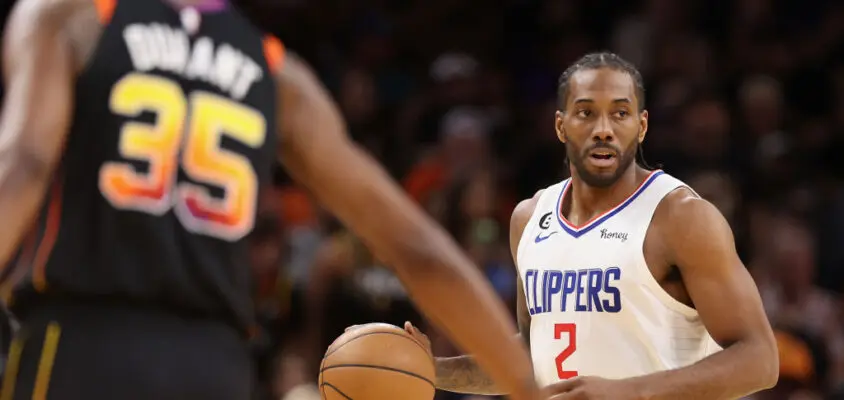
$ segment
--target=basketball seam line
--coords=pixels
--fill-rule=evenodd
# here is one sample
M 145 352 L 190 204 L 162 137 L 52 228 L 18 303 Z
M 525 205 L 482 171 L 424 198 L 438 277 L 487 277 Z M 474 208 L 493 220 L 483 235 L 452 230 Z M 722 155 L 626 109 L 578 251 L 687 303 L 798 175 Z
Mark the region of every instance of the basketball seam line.
M 324 355 L 324 359 L 326 358 L 348 344 L 360 338 L 372 335 L 380 334 L 384 334 L 391 335 L 403 338 L 409 340 L 415 344 L 422 349 L 429 358 L 434 361 L 432 356 L 424 346 L 415 339 L 398 333 L 392 332 L 371 332 L 362 334 L 351 339 L 329 352 Z
M 320 373 L 318 378 L 319 382 L 320 391 L 322 392 L 322 398 L 325 399 L 327 398 L 327 395 L 325 391 L 325 385 L 324 378 L 322 373 Z M 324 358 L 323 358 L 320 364 L 320 370 L 321 372 L 324 367 L 326 359 Z
M 353 400 L 352 398 L 344 393 L 335 386 L 329 383 L 323 383 L 322 386 L 323 398 L 327 398 L 326 394 L 325 393 L 325 389 L 324 389 L 326 386 L 331 388 L 346 399 L 349 400 Z
M 375 369 L 385 370 L 399 373 L 414 377 L 422 380 L 426 382 L 436 389 L 436 385 L 430 380 L 418 374 L 411 372 L 395 368 L 390 367 L 373 365 L 361 364 L 338 364 L 322 368 L 321 373 L 327 370 L 336 368 L 347 367 L 355 367 Z

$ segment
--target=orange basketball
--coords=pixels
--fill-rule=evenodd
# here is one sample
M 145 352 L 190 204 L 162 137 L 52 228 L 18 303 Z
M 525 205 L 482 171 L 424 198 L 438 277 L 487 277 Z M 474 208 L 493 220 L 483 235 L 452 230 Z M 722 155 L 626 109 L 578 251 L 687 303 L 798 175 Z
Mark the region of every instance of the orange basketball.
M 433 400 L 435 393 L 435 370 L 433 360 L 422 345 L 404 330 L 396 326 L 382 323 L 373 323 L 360 326 L 341 335 L 328 347 L 320 368 L 319 385 L 322 399 L 329 400 Z

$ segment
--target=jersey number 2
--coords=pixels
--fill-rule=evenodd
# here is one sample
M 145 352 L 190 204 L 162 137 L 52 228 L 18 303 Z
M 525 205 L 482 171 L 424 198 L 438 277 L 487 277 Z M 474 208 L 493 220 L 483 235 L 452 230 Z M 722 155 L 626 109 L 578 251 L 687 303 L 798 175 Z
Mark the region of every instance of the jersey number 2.
M 564 361 L 572 355 L 576 350 L 576 324 L 571 323 L 554 324 L 554 339 L 558 340 L 562 339 L 562 334 L 567 332 L 568 345 L 555 359 L 558 376 L 561 379 L 569 379 L 578 376 L 578 371 L 566 371 L 563 366 Z
M 163 215 L 173 208 L 182 225 L 190 231 L 236 242 L 253 228 L 258 192 L 258 177 L 249 160 L 244 156 L 222 148 L 221 143 L 223 135 L 250 148 L 259 148 L 266 140 L 266 120 L 260 112 L 226 98 L 208 92 L 196 91 L 186 95 L 178 84 L 166 78 L 143 74 L 133 73 L 114 84 L 109 101 L 110 111 L 120 115 L 134 118 L 144 112 L 153 112 L 157 120 L 152 124 L 131 121 L 124 124 L 120 132 L 118 153 L 126 159 L 139 161 L 148 164 L 147 172 L 140 171 L 127 162 L 107 162 L 101 168 L 99 175 L 99 187 L 105 198 L 117 208 L 139 211 L 155 215 Z M 180 166 L 193 181 L 222 188 L 222 197 L 214 197 L 205 186 L 187 182 L 176 182 Z

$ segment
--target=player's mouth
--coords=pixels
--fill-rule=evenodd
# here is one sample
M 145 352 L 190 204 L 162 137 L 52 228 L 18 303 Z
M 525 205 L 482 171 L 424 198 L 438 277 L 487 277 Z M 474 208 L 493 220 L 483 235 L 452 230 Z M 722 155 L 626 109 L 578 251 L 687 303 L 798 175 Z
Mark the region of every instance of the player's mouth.
M 611 150 L 603 149 L 597 149 L 590 152 L 588 156 L 589 159 L 592 164 L 597 167 L 604 168 L 610 167 L 614 165 L 617 157 L 615 152 Z

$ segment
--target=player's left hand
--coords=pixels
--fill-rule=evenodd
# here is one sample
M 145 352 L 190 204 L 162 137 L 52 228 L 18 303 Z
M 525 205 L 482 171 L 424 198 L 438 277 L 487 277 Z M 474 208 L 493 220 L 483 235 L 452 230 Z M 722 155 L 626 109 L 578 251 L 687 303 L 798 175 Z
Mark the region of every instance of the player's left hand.
M 404 329 L 416 340 L 424 347 L 429 355 L 433 358 L 432 346 L 429 338 L 416 327 L 412 325 L 409 321 L 406 321 L 404 325 Z
M 629 381 L 623 380 L 616 380 L 594 377 L 576 377 L 571 379 L 558 382 L 548 386 L 543 391 L 549 395 L 548 400 L 637 400 L 641 398 L 638 392 L 638 388 L 634 387 Z

